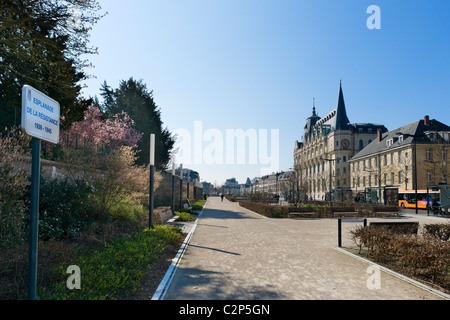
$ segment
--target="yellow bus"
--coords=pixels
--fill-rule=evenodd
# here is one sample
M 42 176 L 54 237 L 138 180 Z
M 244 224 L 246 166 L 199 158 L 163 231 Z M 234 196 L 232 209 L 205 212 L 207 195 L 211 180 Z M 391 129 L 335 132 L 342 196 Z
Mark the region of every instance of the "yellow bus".
M 437 191 L 417 190 L 417 197 L 418 201 L 417 206 L 420 209 L 427 209 L 427 199 L 430 206 L 434 205 L 434 201 L 439 201 L 440 197 L 440 193 L 441 192 Z M 399 190 L 398 195 L 398 206 L 405 208 L 415 208 L 416 204 L 415 203 L 415 198 L 416 200 L 415 190 Z

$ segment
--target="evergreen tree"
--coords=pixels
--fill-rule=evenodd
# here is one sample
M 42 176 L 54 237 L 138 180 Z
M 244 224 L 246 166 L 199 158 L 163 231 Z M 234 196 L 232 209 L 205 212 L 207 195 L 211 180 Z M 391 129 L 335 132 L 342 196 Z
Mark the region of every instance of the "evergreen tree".
M 166 169 L 174 143 L 170 133 L 167 128 L 163 128 L 163 123 L 161 119 L 161 113 L 153 98 L 153 91 L 148 91 L 145 84 L 141 80 L 137 81 L 131 78 L 129 80 L 120 82 L 119 88 L 114 90 L 109 87 L 105 81 L 101 88 L 101 94 L 104 100 L 102 104 L 102 108 L 106 115 L 110 117 L 123 111 L 126 112 L 135 123 L 134 129 L 144 134 L 138 145 L 139 150 L 137 164 L 149 164 L 150 134 L 155 134 L 155 166 L 157 170 L 162 170 Z
M 91 102 L 78 97 L 81 90 L 80 81 L 88 77 L 83 70 L 90 65 L 87 61 L 81 60 L 81 55 L 88 54 L 95 54 L 97 50 L 88 46 L 89 31 L 92 27 L 101 17 L 96 14 L 100 9 L 96 0 L 0 0 L 0 127 L 20 125 L 21 109 L 21 91 L 23 85 L 28 84 L 48 95 L 59 102 L 61 107 L 61 114 L 64 118 L 63 129 L 69 127 L 72 122 L 81 120 L 85 111 Z

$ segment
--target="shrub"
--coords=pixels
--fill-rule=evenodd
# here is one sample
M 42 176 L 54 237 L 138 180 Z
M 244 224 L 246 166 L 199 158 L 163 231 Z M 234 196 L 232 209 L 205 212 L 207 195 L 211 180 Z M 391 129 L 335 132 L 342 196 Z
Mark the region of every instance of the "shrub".
M 164 251 L 173 246 L 178 245 L 181 238 L 181 229 L 176 227 L 162 226 L 155 226 L 154 229 L 148 229 L 132 236 L 116 240 L 101 249 L 86 253 L 80 252 L 79 256 L 72 264 L 79 266 L 81 273 L 81 290 L 69 290 L 66 286 L 68 275 L 66 271 L 67 265 L 63 266 L 56 272 L 59 279 L 55 285 L 47 288 L 39 287 L 39 298 L 50 300 L 56 299 L 73 300 L 105 300 L 126 299 L 132 297 L 141 283 L 147 271 L 151 269 L 154 264 Z
M 188 212 L 181 212 L 177 211 L 176 210 L 175 215 L 178 215 L 177 221 L 187 222 L 191 222 L 196 220 L 196 219 L 193 215 Z
M 270 218 L 283 218 L 288 216 L 288 212 L 286 207 L 283 207 L 266 204 L 257 202 L 249 201 L 239 201 L 239 205 L 245 208 Z
M 17 129 L 6 131 L 0 133 L 0 230 L 0 248 L 10 248 L 22 244 L 25 239 L 27 234 L 26 229 L 24 224 L 26 215 L 26 207 L 23 200 L 26 193 L 26 188 L 29 183 L 28 179 L 29 175 L 22 167 L 23 155 L 29 153 L 29 146 L 30 138 Z
M 52 239 L 59 240 L 73 238 L 88 226 L 94 222 L 93 211 L 93 206 L 91 201 L 92 193 L 92 189 L 85 181 L 77 180 L 76 183 L 70 183 L 68 179 L 62 180 L 48 180 L 41 176 L 40 194 L 39 219 L 39 235 L 42 240 L 47 240 Z
M 192 206 L 192 210 L 199 211 L 201 211 L 203 208 L 203 206 L 194 204 Z
M 198 200 L 197 200 L 191 205 L 195 206 L 194 205 L 202 207 L 205 205 L 206 201 L 207 200 L 200 199 Z
M 442 241 L 449 241 L 450 239 L 450 223 L 445 223 L 447 224 L 429 224 L 424 226 L 424 231 L 425 235 L 428 235 Z
M 352 238 L 359 247 L 361 251 L 365 247 L 368 258 L 388 265 L 395 270 L 405 273 L 410 276 L 415 276 L 427 281 L 431 281 L 445 289 L 450 291 L 450 274 L 449 270 L 450 262 L 450 241 L 443 241 L 441 230 L 448 228 L 448 224 L 441 225 L 425 225 L 424 230 L 430 230 L 425 232 L 423 236 L 397 233 L 385 227 L 359 227 L 351 232 Z M 434 234 L 431 237 L 428 233 Z

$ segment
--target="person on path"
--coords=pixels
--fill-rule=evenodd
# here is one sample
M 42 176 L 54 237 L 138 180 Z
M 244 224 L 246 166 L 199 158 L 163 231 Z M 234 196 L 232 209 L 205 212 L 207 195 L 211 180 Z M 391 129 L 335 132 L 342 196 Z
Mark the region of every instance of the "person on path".
M 219 195 L 221 196 L 221 200 L 223 203 L 224 195 L 223 194 Z

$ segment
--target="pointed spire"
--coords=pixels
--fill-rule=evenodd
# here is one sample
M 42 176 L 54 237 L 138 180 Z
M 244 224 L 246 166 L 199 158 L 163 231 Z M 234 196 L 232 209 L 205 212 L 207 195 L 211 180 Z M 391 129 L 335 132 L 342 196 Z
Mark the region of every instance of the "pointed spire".
M 313 98 L 313 109 L 312 116 L 315 117 L 317 116 L 316 112 L 315 103 L 315 98 Z
M 342 87 L 342 82 L 340 79 L 340 84 L 338 102 L 336 111 L 336 115 L 335 130 L 348 130 L 349 119 L 348 119 L 345 106 Z

